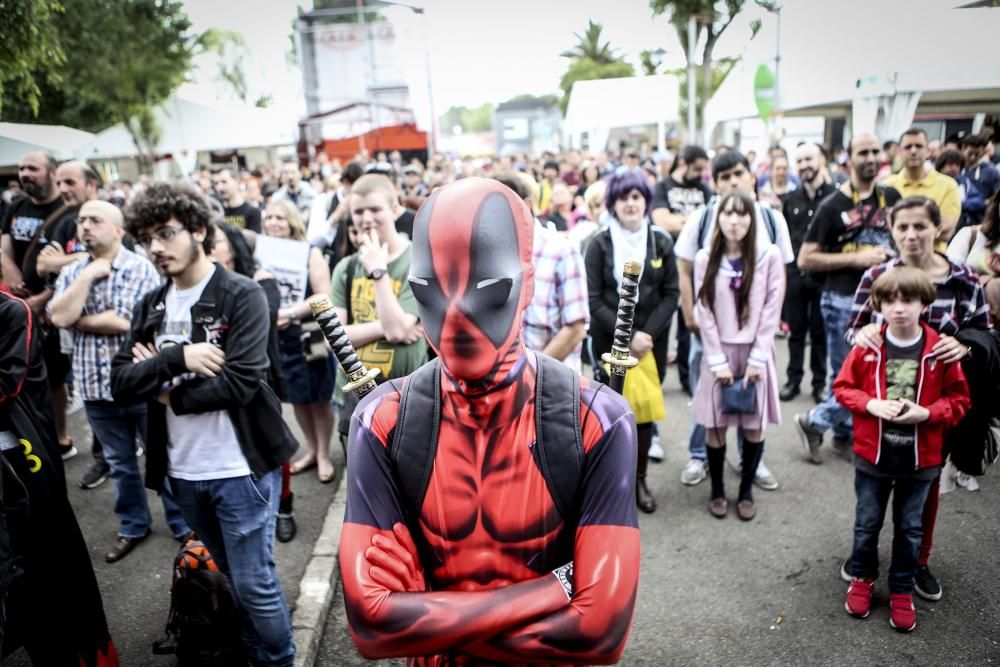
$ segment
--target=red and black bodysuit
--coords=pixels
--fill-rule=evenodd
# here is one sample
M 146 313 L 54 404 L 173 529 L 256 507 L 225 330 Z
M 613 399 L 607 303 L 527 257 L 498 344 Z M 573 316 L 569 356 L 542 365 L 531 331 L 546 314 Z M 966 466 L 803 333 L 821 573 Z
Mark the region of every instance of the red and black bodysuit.
M 351 635 L 365 658 L 411 657 L 411 664 L 612 663 L 620 659 L 630 627 L 637 588 L 640 546 L 634 499 L 636 437 L 633 417 L 624 399 L 581 380 L 580 417 L 584 453 L 575 536 L 563 549 L 556 542 L 565 526 L 531 452 L 535 439 L 535 357 L 521 345 L 520 317 L 533 292 L 532 245 L 533 219 L 521 200 L 497 181 L 469 178 L 436 191 L 419 210 L 415 222 L 410 279 L 427 337 L 441 360 L 441 409 L 439 438 L 423 506 L 408 509 L 396 483 L 388 450 L 399 411 L 399 392 L 384 384 L 360 403 L 354 414 L 349 445 L 347 511 L 340 547 L 340 564 Z M 406 526 L 406 517 L 416 515 L 416 523 L 418 550 Z M 553 565 L 572 564 L 571 588 L 566 586 L 565 567 L 550 573 Z

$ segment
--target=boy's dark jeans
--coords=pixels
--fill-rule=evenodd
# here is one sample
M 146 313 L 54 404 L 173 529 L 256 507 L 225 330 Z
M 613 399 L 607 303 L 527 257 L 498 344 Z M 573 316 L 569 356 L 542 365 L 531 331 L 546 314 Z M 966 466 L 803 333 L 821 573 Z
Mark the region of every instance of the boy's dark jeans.
M 851 558 L 851 567 L 855 577 L 873 580 L 878 577 L 878 546 L 879 534 L 884 520 L 890 494 L 893 500 L 893 535 L 891 563 L 889 573 L 889 589 L 891 593 L 913 593 L 917 564 L 917 558 L 922 538 L 922 512 L 932 480 L 885 478 L 875 477 L 855 468 L 855 487 L 857 500 L 853 550 Z

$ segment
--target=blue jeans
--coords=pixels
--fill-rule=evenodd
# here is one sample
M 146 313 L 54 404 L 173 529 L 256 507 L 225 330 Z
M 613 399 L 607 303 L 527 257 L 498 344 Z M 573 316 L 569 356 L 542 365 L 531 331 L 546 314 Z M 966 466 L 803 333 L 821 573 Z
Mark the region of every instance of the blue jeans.
M 690 420 L 691 424 L 689 435 L 689 458 L 693 460 L 699 460 L 707 463 L 706 440 L 706 430 L 704 426 L 697 423 L 692 409 Z M 703 346 L 699 336 L 690 333 L 689 380 L 693 396 L 699 382 L 703 352 Z M 742 428 L 737 428 L 737 443 L 742 461 L 743 432 Z M 761 454 L 761 463 L 763 462 L 766 445 Z
M 829 394 L 826 400 L 811 411 L 809 420 L 812 426 L 821 432 L 833 429 L 834 436 L 838 438 L 852 438 L 852 420 L 850 412 L 838 403 L 833 394 L 832 385 L 850 349 L 845 339 L 845 333 L 851 323 L 851 311 L 854 299 L 853 295 L 843 295 L 826 290 L 821 293 L 820 305 L 826 333 L 827 352 L 829 360 L 829 373 L 827 386 Z
M 195 481 L 170 478 L 179 505 L 189 523 L 209 550 L 220 570 L 228 576 L 244 621 L 242 641 L 252 662 L 257 665 L 292 666 L 295 656 L 289 612 L 275 567 L 273 556 L 273 546 L 280 488 L 280 469 L 276 469 L 255 480 L 253 476 Z
M 889 589 L 891 593 L 913 593 L 917 560 L 923 534 L 923 509 L 933 480 L 879 478 L 855 469 L 855 489 L 857 499 L 853 549 L 851 559 L 852 572 L 857 578 L 874 579 L 878 577 L 878 549 L 879 535 L 884 519 L 890 493 L 893 497 L 893 529 L 892 552 L 889 574 Z
M 136 435 L 140 433 L 145 440 L 147 408 L 144 403 L 123 407 L 109 401 L 86 401 L 85 406 L 87 417 L 94 435 L 102 444 L 104 457 L 110 468 L 110 475 L 115 487 L 114 511 L 120 522 L 119 535 L 123 537 L 141 537 L 146 535 L 150 529 L 152 519 L 136 453 Z M 169 485 L 165 485 L 161 496 L 167 522 L 173 536 L 177 538 L 190 530 L 173 497 Z

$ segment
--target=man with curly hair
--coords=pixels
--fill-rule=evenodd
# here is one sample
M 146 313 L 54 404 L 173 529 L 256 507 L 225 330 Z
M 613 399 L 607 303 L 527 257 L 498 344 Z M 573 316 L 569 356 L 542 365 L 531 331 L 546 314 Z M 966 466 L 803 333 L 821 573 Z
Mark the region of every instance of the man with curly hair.
M 114 400 L 123 404 L 147 401 L 149 430 L 146 486 L 160 491 L 168 483 L 187 522 L 208 548 L 219 567 L 228 576 L 244 618 L 243 642 L 253 664 L 292 666 L 295 653 L 288 610 L 272 559 L 281 466 L 298 447 L 282 419 L 280 403 L 267 383 L 269 315 L 265 294 L 255 281 L 222 268 L 209 259 L 215 232 L 207 199 L 187 184 L 157 183 L 137 195 L 126 212 L 128 228 L 169 281 L 142 299 L 134 311 L 130 333 L 114 359 L 111 377 Z

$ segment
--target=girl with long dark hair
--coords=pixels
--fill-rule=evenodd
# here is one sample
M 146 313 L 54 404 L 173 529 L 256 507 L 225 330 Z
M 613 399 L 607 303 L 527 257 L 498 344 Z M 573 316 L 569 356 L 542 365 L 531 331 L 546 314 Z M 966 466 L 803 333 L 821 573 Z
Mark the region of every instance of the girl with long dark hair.
M 785 287 L 785 272 L 780 250 L 771 244 L 759 249 L 756 242 L 756 216 L 753 198 L 738 190 L 725 195 L 719 205 L 718 228 L 708 250 L 701 249 L 695 257 L 694 282 L 696 296 L 695 313 L 704 347 L 700 381 L 694 397 L 693 406 L 696 421 L 706 427 L 711 488 L 710 512 L 719 519 L 726 516 L 728 508 L 723 482 L 726 431 L 730 426 L 744 429 L 743 460 L 737 506 L 738 516 L 745 521 L 753 519 L 756 512 L 752 494 L 752 485 L 764 444 L 763 434 L 767 424 L 780 424 L 780 414 L 774 340 L 779 325 Z M 751 404 L 738 413 L 726 408 L 723 388 L 742 382 L 742 387 L 753 394 Z

